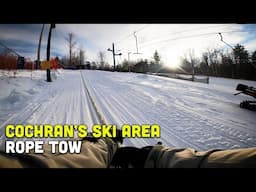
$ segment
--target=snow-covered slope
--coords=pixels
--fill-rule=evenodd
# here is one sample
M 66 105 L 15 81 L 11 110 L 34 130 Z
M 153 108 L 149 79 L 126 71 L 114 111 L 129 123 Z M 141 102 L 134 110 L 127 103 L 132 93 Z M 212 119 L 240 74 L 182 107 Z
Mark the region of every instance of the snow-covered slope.
M 233 80 L 221 78 L 210 78 L 210 84 L 205 84 L 142 74 L 126 73 L 119 73 L 92 71 L 87 71 L 83 73 L 93 90 L 96 98 L 109 123 L 116 123 L 120 126 L 125 123 L 136 123 L 140 124 L 145 123 L 161 125 L 161 139 L 163 143 L 170 146 L 191 147 L 202 150 L 213 148 L 231 148 L 256 146 L 256 132 L 255 128 L 256 122 L 256 113 L 254 112 L 239 108 L 240 101 L 244 99 L 248 99 L 248 96 L 234 96 L 236 84 L 241 82 L 255 87 L 255 82 L 249 81 Z M 146 144 L 154 144 L 158 141 L 154 139 L 130 139 L 125 141 L 127 145 L 142 146 Z
M 90 70 L 74 71 L 63 70 L 57 73 L 57 78 L 51 83 L 45 82 L 45 71 L 40 71 L 34 72 L 32 80 L 29 75 L 23 77 L 11 78 L 7 78 L 1 75 L 0 84 L 0 133 L 3 137 L 5 125 L 9 123 L 25 124 L 30 123 L 39 124 L 43 123 L 46 124 L 76 124 L 81 123 L 86 124 L 90 127 L 94 123 L 100 123 L 88 98 L 87 88 L 99 111 L 104 117 L 106 123 L 117 124 L 120 128 L 122 124 L 159 124 L 161 127 L 161 138 L 157 139 L 144 139 L 138 138 L 130 139 L 126 139 L 124 144 L 140 147 L 147 145 L 155 144 L 160 140 L 166 145 L 170 146 L 185 147 L 192 147 L 198 150 L 205 150 L 213 148 L 220 148 L 224 149 L 256 146 L 256 113 L 248 110 L 239 108 L 239 104 L 243 99 L 253 99 L 245 95 L 234 96 L 235 88 L 238 83 L 243 83 L 256 87 L 256 82 L 240 80 L 233 80 L 222 78 L 210 78 L 210 84 L 199 83 L 143 74 L 110 72 L 94 71 Z

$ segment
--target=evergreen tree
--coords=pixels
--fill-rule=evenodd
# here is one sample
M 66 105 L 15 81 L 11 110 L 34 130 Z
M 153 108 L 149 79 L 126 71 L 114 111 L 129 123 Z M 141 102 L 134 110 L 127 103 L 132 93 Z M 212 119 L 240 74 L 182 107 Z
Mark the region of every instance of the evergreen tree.
M 251 65 L 249 61 L 249 54 L 248 52 L 243 45 L 237 44 L 233 50 L 233 52 L 235 60 L 235 67 L 236 77 L 239 78 L 249 79 L 252 78 L 251 70 L 253 70 Z
M 157 49 L 154 53 L 153 57 L 154 59 L 155 64 L 160 64 L 160 57 L 157 51 Z

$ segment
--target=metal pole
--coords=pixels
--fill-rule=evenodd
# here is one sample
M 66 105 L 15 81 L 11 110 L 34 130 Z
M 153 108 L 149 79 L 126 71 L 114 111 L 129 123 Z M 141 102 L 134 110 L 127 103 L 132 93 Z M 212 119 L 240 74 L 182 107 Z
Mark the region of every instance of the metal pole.
M 113 60 L 114 66 L 113 71 L 115 71 L 115 56 L 118 55 L 123 55 L 121 53 L 117 54 L 116 55 L 115 50 L 114 43 L 112 43 L 112 51 L 109 47 L 107 50 L 112 52 L 113 56 Z
M 235 60 L 235 64 L 232 65 L 232 78 L 236 77 L 235 76 L 235 66 L 237 66 L 237 60 L 238 59 L 234 58 Z M 220 37 L 221 37 L 221 41 L 227 45 L 232 49 L 232 50 L 234 54 L 234 50 L 233 46 L 232 46 L 224 41 L 221 33 L 219 33 Z
M 115 54 L 114 43 L 112 43 L 112 49 L 113 57 L 114 69 L 113 69 L 115 72 Z
M 133 52 L 128 52 L 128 70 L 130 73 L 130 54 Z
M 230 47 L 231 47 L 232 50 L 234 48 L 229 44 L 224 41 L 222 36 L 220 32 L 219 34 L 221 38 L 221 41 Z
M 137 55 L 138 53 L 138 49 L 137 36 L 135 34 L 137 32 L 134 32 L 134 35 L 136 41 L 136 45 Z
M 45 24 L 43 24 L 40 35 L 39 40 L 38 48 L 37 57 L 37 66 L 39 66 L 40 62 L 40 56 L 41 44 L 42 36 Z
M 51 40 L 52 28 L 55 28 L 55 24 L 51 24 L 50 27 L 48 36 L 47 49 L 47 61 L 50 61 L 50 48 Z M 51 78 L 50 69 L 48 69 L 46 70 L 47 74 L 47 82 L 51 82 L 52 81 Z
M 192 81 L 194 81 L 195 72 L 194 69 L 194 61 L 193 59 L 191 65 L 192 63 Z

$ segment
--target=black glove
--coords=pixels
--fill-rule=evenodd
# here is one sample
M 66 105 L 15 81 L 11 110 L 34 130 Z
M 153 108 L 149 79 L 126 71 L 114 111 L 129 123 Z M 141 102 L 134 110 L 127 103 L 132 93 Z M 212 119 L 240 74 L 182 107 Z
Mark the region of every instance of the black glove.
M 142 148 L 130 147 L 124 147 L 118 148 L 116 153 L 115 154 L 111 163 L 112 166 L 122 168 L 144 168 L 144 165 L 149 153 L 151 150 L 153 146 L 147 146 Z
M 135 168 L 144 168 L 145 163 L 148 156 L 153 147 L 154 146 L 146 146 L 141 148 L 133 147 L 122 147 L 118 148 L 116 153 L 115 154 L 111 163 L 112 166 L 122 168 L 130 168 L 128 167 Z M 162 142 L 158 140 L 157 145 L 162 145 Z
M 95 143 L 100 139 L 98 138 L 93 137 L 91 132 L 90 132 L 87 137 L 82 138 L 81 140 L 83 141 L 87 141 Z
M 117 130 L 116 137 L 110 137 L 110 139 L 111 139 L 115 142 L 117 143 L 120 142 L 118 143 L 123 144 L 123 142 L 122 131 L 118 129 Z M 84 140 L 95 143 L 95 142 L 99 141 L 97 140 L 101 138 L 97 138 L 93 137 L 91 133 L 89 133 L 87 137 L 82 138 L 83 141 L 86 141 Z
M 119 142 L 120 144 L 124 144 L 123 143 L 122 130 L 118 129 L 117 130 L 116 137 L 112 137 L 111 139 L 115 142 Z

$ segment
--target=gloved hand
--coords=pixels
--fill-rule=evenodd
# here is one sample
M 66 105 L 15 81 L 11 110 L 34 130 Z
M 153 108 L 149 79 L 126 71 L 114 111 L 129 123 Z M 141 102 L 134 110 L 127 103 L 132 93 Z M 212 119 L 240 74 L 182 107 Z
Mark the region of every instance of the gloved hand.
M 143 168 L 144 166 L 144 164 L 149 153 L 152 148 L 152 146 L 148 146 L 143 148 L 129 147 L 124 147 L 118 148 L 111 163 L 111 165 L 115 167 L 128 168 Z
M 115 142 L 117 143 L 118 141 L 120 144 L 124 144 L 123 143 L 122 131 L 118 129 L 117 130 L 116 137 L 110 137 L 110 139 L 111 139 Z M 92 142 L 96 142 L 101 138 L 97 138 L 93 137 L 91 133 L 89 133 L 88 136 L 83 138 L 82 140 L 84 140 Z
M 149 154 L 153 147 L 153 146 L 149 145 L 151 146 L 146 146 L 141 148 L 133 147 L 122 147 L 118 148 L 116 153 L 115 154 L 111 163 L 111 164 L 113 167 L 130 168 L 144 168 L 144 165 L 147 158 Z M 158 144 L 156 145 L 162 145 L 162 142 L 160 141 L 156 143 Z
M 110 138 L 115 142 L 119 142 L 120 144 L 124 144 L 123 143 L 122 130 L 118 129 L 117 130 L 116 137 Z

